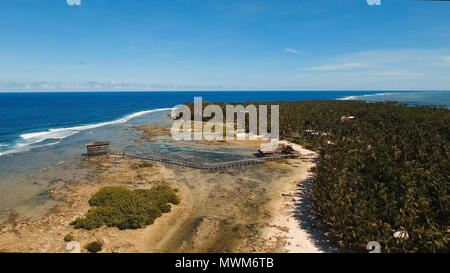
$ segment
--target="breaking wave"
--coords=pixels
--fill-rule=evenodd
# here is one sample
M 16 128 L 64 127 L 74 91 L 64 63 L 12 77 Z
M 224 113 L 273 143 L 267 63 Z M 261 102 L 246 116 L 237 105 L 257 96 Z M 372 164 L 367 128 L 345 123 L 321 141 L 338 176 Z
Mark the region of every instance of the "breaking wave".
M 60 143 L 60 141 L 81 131 L 92 129 L 109 125 L 112 125 L 124 123 L 134 118 L 142 116 L 148 114 L 156 112 L 172 110 L 172 108 L 162 108 L 150 110 L 141 111 L 128 115 L 116 120 L 105 122 L 103 122 L 87 125 L 78 126 L 63 128 L 48 129 L 47 131 L 42 131 L 38 132 L 28 133 L 20 135 L 20 139 L 11 149 L 4 151 L 0 152 L 0 156 L 12 154 L 20 152 L 28 151 L 34 148 L 54 145 Z M 0 147 L 10 146 L 9 145 L 3 144 Z
M 387 96 L 391 95 L 395 95 L 395 93 L 377 93 L 375 94 L 359 95 L 343 97 L 344 98 L 337 98 L 337 100 L 367 100 L 374 97 Z

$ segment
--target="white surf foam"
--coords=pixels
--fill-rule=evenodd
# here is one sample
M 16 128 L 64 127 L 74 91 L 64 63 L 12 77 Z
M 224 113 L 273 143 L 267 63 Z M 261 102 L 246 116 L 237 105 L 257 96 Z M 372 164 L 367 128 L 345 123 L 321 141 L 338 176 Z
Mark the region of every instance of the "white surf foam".
M 371 97 L 385 96 L 389 95 L 393 95 L 396 93 L 378 93 L 374 94 L 371 94 L 355 96 L 349 96 L 341 98 L 337 98 L 337 100 L 366 100 L 370 98 Z
M 81 131 L 97 128 L 109 125 L 121 124 L 127 122 L 132 119 L 138 117 L 148 114 L 156 112 L 167 111 L 172 110 L 172 108 L 161 108 L 151 110 L 141 111 L 125 116 L 119 119 L 107 122 L 100 122 L 100 123 L 71 127 L 50 129 L 46 131 L 28 133 L 20 135 L 21 140 L 16 144 L 13 149 L 6 151 L 0 153 L 0 156 L 5 155 L 21 152 L 28 151 L 33 148 L 53 145 L 58 144 L 61 140 L 78 133 Z M 44 144 L 42 145 L 35 145 L 50 139 L 55 139 L 59 141 Z

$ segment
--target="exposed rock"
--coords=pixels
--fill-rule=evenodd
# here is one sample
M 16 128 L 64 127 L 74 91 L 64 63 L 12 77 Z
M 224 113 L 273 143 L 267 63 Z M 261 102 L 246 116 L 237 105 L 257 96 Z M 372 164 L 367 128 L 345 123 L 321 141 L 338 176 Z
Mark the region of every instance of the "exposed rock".
M 55 200 L 60 198 L 63 194 L 63 193 L 60 188 L 53 188 L 55 189 L 51 189 L 48 191 L 51 197 L 51 198 Z
M 213 237 L 218 230 L 219 230 L 220 220 L 209 216 L 205 216 L 197 219 L 197 224 L 195 228 L 195 232 L 193 238 L 194 245 L 195 247 L 199 247 L 202 242 L 208 241 L 209 238 Z

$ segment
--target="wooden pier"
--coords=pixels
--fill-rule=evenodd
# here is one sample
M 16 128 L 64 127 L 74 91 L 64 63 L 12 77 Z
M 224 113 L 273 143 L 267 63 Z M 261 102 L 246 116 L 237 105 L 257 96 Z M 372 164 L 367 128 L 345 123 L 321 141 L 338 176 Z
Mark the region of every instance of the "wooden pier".
M 246 166 L 252 165 L 261 164 L 268 161 L 276 161 L 280 160 L 297 158 L 302 159 L 315 159 L 315 156 L 300 156 L 297 154 L 278 154 L 276 155 L 258 158 L 223 162 L 217 163 L 196 163 L 188 161 L 180 160 L 176 160 L 162 157 L 143 155 L 133 154 L 121 152 L 111 152 L 111 154 L 131 158 L 150 161 L 186 167 L 190 168 L 215 171 L 216 170 L 221 170 Z

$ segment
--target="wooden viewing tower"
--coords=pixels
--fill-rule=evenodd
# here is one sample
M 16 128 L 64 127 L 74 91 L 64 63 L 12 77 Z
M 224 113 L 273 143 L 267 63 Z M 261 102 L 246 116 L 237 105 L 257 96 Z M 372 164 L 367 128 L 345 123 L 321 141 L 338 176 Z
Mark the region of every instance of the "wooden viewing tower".
M 110 142 L 108 141 L 100 141 L 96 142 L 93 142 L 86 144 L 87 154 L 87 156 L 96 156 L 108 154 L 110 153 Z

